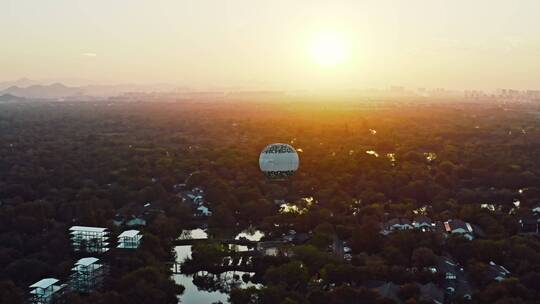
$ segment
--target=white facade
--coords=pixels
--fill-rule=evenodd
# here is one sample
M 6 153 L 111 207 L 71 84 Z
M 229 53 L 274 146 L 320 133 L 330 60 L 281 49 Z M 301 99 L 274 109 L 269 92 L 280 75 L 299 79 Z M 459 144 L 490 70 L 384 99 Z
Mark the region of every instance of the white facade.
M 106 228 L 95 227 L 79 226 L 74 226 L 69 229 L 70 231 L 73 247 L 75 251 L 84 251 L 90 253 L 103 253 L 108 251 L 108 233 Z

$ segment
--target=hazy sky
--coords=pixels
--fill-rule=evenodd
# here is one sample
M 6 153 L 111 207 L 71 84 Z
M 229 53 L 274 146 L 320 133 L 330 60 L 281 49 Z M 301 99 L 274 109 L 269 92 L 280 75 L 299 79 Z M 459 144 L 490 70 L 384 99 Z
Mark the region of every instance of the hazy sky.
M 540 89 L 540 0 L 352 0 L 348 1 L 282 0 L 151 0 L 0 0 L 0 80 L 10 80 L 21 77 L 40 79 L 86 79 L 102 83 L 165 82 L 198 87 L 229 86 L 263 89 L 328 89 L 382 87 L 393 85 L 416 87 L 476 88 L 491 89 L 503 87 Z M 335 66 L 320 66 L 310 56 L 312 42 L 319 33 L 333 33 L 341 38 L 347 49 L 347 58 Z

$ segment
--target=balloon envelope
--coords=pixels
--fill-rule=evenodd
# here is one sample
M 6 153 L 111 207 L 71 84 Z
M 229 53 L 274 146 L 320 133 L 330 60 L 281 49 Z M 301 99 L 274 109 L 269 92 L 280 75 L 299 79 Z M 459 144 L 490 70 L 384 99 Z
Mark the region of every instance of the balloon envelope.
M 299 166 L 299 158 L 297 153 L 293 147 L 287 144 L 275 143 L 264 148 L 259 157 L 259 165 L 262 172 L 267 176 L 271 178 L 284 178 L 293 175 Z

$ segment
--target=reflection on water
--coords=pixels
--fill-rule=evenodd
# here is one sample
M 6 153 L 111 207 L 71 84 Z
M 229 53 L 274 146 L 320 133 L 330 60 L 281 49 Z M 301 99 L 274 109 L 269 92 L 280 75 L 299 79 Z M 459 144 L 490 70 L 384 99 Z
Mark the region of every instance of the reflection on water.
M 433 161 L 437 159 L 437 154 L 433 152 L 425 152 L 424 155 L 429 162 Z
M 235 239 L 240 240 L 238 239 L 244 238 L 251 241 L 259 241 L 264 237 L 264 233 L 262 231 L 251 228 L 252 229 L 246 229 L 236 235 Z
M 235 236 L 235 240 L 245 239 L 256 242 L 260 241 L 264 235 L 265 234 L 261 231 L 253 228 L 249 228 L 242 231 Z M 235 251 L 240 252 L 248 251 L 254 249 L 247 246 L 241 245 L 236 245 L 230 244 L 228 249 L 231 249 Z
M 305 208 L 300 208 L 296 205 L 289 203 L 284 204 L 280 205 L 280 208 L 279 212 L 282 213 L 286 213 L 301 214 L 306 212 L 308 210 Z
M 376 151 L 372 150 L 369 150 L 365 152 L 368 153 L 366 154 L 372 155 L 376 157 L 379 157 L 379 155 Z
M 279 213 L 283 213 L 302 214 L 307 212 L 308 210 L 312 205 L 317 203 L 317 201 L 311 196 L 307 197 L 303 197 L 296 202 L 294 203 L 285 203 L 280 205 Z
M 262 284 L 255 284 L 246 280 L 255 273 L 239 271 L 230 271 L 215 275 L 202 271 L 193 275 L 179 274 L 174 274 L 173 278 L 175 282 L 185 287 L 184 293 L 179 298 L 179 303 L 200 304 L 205 304 L 219 302 L 228 303 L 228 293 L 233 288 L 242 288 L 255 287 L 260 288 Z M 191 230 L 184 230 L 179 238 L 182 239 L 205 239 L 209 237 L 205 230 L 199 228 Z M 246 229 L 236 235 L 235 240 L 244 237 L 249 240 L 258 241 L 264 236 L 264 233 L 255 229 Z M 182 263 L 186 259 L 191 257 L 191 246 L 178 246 L 174 248 L 176 255 L 176 263 Z M 232 249 L 239 251 L 250 250 L 245 246 L 234 246 Z
M 208 233 L 204 230 L 200 228 L 196 228 L 198 229 L 187 230 L 183 230 L 181 234 L 178 239 L 182 240 L 191 239 L 207 239 L 208 237 Z

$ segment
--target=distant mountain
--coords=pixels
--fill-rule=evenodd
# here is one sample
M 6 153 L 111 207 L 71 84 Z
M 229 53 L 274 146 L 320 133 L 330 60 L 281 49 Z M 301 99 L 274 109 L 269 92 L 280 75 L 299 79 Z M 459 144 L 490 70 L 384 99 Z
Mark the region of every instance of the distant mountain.
M 27 98 L 15 96 L 10 94 L 2 94 L 4 95 L 0 95 L 0 102 L 16 102 L 25 101 L 26 99 Z
M 133 84 L 121 84 L 119 85 L 89 85 L 80 87 L 83 91 L 85 95 L 94 96 L 106 97 L 111 96 L 115 96 L 123 94 L 129 92 L 168 92 L 173 91 L 177 89 L 175 86 L 166 84 L 151 84 L 147 85 Z
M 33 81 L 26 78 L 11 82 L 4 82 L 0 83 L 0 95 L 5 94 L 32 99 L 55 99 L 71 97 L 95 97 L 99 98 L 115 96 L 130 92 L 169 92 L 181 89 L 169 84 L 132 84 L 110 85 L 96 85 L 74 86 L 67 86 L 61 83 L 45 84 L 37 84 Z M 1 85 L 12 84 L 17 82 L 17 85 L 12 85 L 3 89 Z M 32 83 L 32 85 L 27 86 L 25 85 Z
M 84 91 L 80 88 L 74 87 L 68 87 L 60 83 L 56 83 L 49 85 L 33 85 L 26 87 L 12 86 L 0 92 L 0 94 L 9 94 L 14 96 L 27 98 L 34 99 L 55 99 L 73 96 L 82 95 Z
M 26 87 L 39 84 L 39 82 L 26 78 L 20 78 L 20 79 L 13 81 L 8 81 L 0 82 L 0 90 L 2 90 L 6 89 L 10 87 L 16 86 L 21 87 Z

